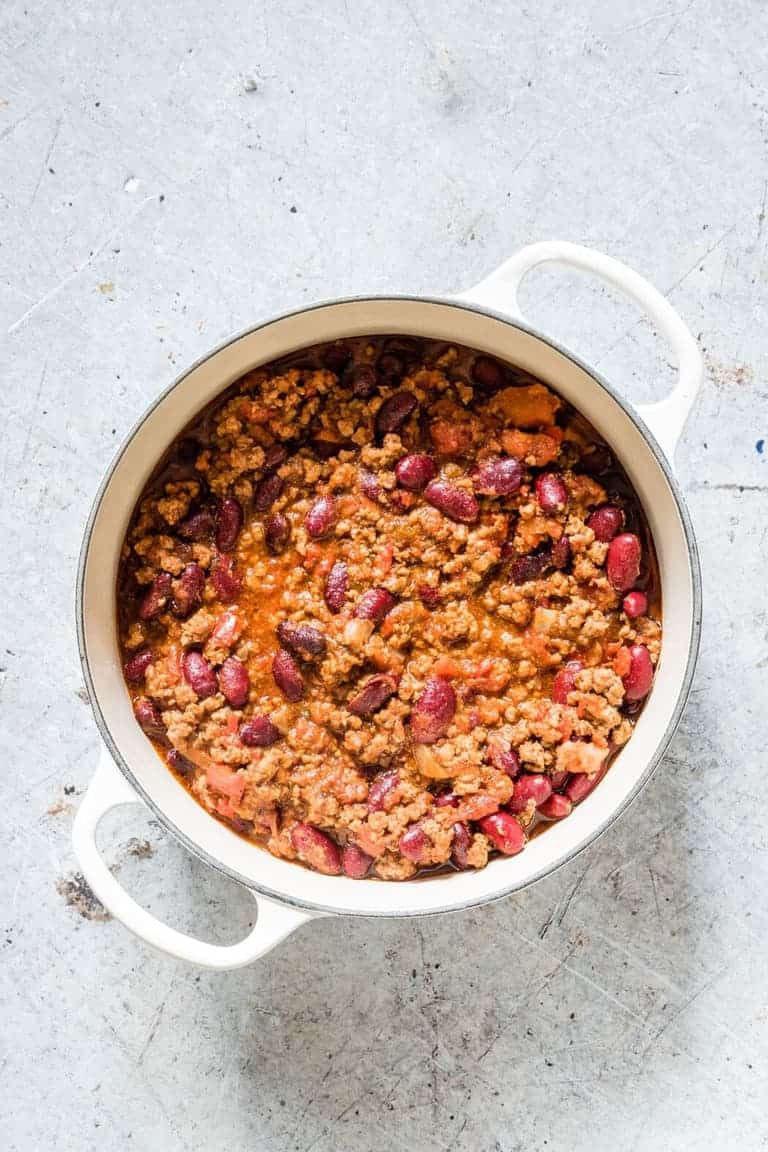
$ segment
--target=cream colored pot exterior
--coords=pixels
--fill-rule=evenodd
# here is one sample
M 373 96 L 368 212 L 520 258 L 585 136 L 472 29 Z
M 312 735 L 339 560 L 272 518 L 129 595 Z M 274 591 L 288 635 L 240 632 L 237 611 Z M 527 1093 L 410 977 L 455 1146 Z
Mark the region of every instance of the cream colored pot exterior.
M 258 957 L 307 919 L 327 914 L 408 916 L 446 911 L 481 904 L 518 890 L 557 868 L 598 836 L 635 796 L 658 762 L 679 720 L 693 673 L 701 625 L 698 563 L 690 523 L 669 467 L 675 445 L 701 379 L 701 361 L 695 342 L 668 302 L 637 274 L 606 256 L 572 245 L 555 242 L 528 247 L 460 299 L 364 298 L 322 304 L 273 320 L 228 342 L 182 376 L 147 413 L 121 449 L 97 497 L 83 544 L 78 594 L 78 624 L 84 672 L 94 712 L 106 745 L 98 771 L 75 819 L 74 845 L 86 879 L 111 912 L 150 944 L 183 959 L 212 968 L 235 968 Z M 663 652 L 654 687 L 633 736 L 599 787 L 566 819 L 532 841 L 518 857 L 493 859 L 485 870 L 454 873 L 402 883 L 327 877 L 274 857 L 231 832 L 202 809 L 163 764 L 136 723 L 122 676 L 116 624 L 115 581 L 122 540 L 135 502 L 154 465 L 174 437 L 203 406 L 245 372 L 299 348 L 342 337 L 381 333 L 399 333 L 455 341 L 516 364 L 553 386 L 596 427 L 617 454 L 641 500 L 655 541 L 661 574 L 664 620 Z M 543 261 L 568 264 L 599 275 L 638 301 L 670 343 L 678 361 L 678 383 L 666 401 L 634 413 L 588 367 L 519 320 L 516 290 L 526 272 Z M 208 944 L 170 929 L 137 905 L 108 870 L 94 845 L 98 822 L 109 808 L 143 799 L 192 852 L 250 888 L 258 905 L 257 925 L 244 942 L 226 948 Z

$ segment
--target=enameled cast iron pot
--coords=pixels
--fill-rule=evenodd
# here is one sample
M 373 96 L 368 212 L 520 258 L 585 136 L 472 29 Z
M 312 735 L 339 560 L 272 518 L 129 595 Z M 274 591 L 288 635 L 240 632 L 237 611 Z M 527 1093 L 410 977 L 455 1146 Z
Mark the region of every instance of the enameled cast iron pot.
M 368 297 L 318 304 L 261 324 L 226 343 L 182 375 L 151 407 L 120 449 L 100 488 L 85 533 L 78 578 L 77 617 L 82 665 L 93 710 L 106 748 L 74 822 L 74 848 L 86 880 L 110 912 L 146 942 L 174 956 L 214 969 L 235 968 L 256 959 L 308 920 L 327 915 L 412 916 L 477 906 L 518 890 L 553 871 L 590 843 L 617 818 L 648 780 L 675 730 L 688 695 L 698 650 L 700 627 L 700 576 L 693 530 L 671 467 L 675 447 L 702 379 L 702 361 L 692 336 L 669 303 L 639 275 L 605 255 L 569 243 L 549 242 L 526 247 L 473 289 L 458 298 Z M 564 820 L 534 839 L 519 856 L 494 858 L 486 868 L 402 882 L 366 881 L 324 875 L 276 858 L 235 834 L 201 808 L 162 762 L 136 722 L 122 676 L 116 621 L 116 575 L 121 546 L 133 506 L 157 460 L 194 414 L 242 374 L 303 347 L 343 337 L 396 333 L 457 342 L 516 364 L 553 387 L 595 426 L 621 461 L 643 505 L 658 554 L 663 602 L 663 650 L 654 686 L 631 739 L 597 789 Z M 518 284 L 533 267 L 545 263 L 568 265 L 597 275 L 636 301 L 670 343 L 678 365 L 678 382 L 662 402 L 634 410 L 586 365 L 521 320 L 517 299 Z M 96 847 L 96 827 L 110 808 L 142 801 L 198 857 L 250 888 L 258 907 L 255 927 L 242 942 L 224 947 L 194 939 L 163 924 L 134 901 L 107 868 Z

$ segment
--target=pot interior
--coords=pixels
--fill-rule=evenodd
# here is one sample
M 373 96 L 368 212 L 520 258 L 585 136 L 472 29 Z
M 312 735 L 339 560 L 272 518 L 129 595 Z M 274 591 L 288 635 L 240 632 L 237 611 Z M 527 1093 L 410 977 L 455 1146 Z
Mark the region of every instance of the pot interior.
M 97 499 L 83 553 L 79 591 L 79 629 L 84 670 L 98 724 L 119 766 L 148 803 L 191 850 L 240 881 L 289 903 L 347 913 L 407 915 L 447 910 L 483 902 L 516 890 L 560 865 L 602 831 L 643 785 L 660 757 L 682 711 L 695 660 L 699 625 L 698 575 L 689 526 L 658 454 L 628 412 L 586 368 L 544 339 L 516 323 L 452 302 L 380 298 L 325 304 L 281 318 L 234 339 L 194 367 L 154 404 L 122 449 Z M 120 548 L 134 504 L 154 466 L 174 437 L 208 402 L 245 372 L 297 349 L 340 337 L 395 333 L 456 342 L 509 361 L 540 378 L 585 415 L 612 448 L 639 496 L 655 543 L 661 578 L 664 634 L 662 654 L 653 689 L 630 740 L 596 790 L 567 818 L 533 839 L 518 857 L 493 859 L 484 870 L 441 874 L 404 883 L 327 877 L 279 859 L 236 835 L 201 808 L 161 761 L 135 721 L 122 675 L 115 620 L 115 587 Z

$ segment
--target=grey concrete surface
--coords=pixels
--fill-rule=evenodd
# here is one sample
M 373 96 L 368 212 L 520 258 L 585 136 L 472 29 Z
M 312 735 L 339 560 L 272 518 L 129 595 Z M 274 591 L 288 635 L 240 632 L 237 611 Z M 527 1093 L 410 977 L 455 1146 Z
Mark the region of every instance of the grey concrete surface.
M 761 0 L 634 0 L 507 4 L 426 0 L 152 4 L 5 0 L 0 11 L 0 307 L 3 625 L 0 646 L 1 727 L 0 1144 L 10 1152 L 144 1149 L 313 1152 L 392 1149 L 590 1152 L 766 1148 L 768 1075 L 766 732 L 768 452 L 766 259 L 767 19 Z M 82 526 L 103 469 L 136 417 L 177 372 L 230 332 L 285 308 L 337 294 L 374 290 L 453 291 L 467 286 L 524 242 L 553 236 L 589 243 L 622 258 L 651 278 L 688 320 L 707 353 L 708 381 L 679 452 L 679 471 L 698 530 L 706 589 L 702 656 L 686 717 L 655 779 L 621 822 L 570 866 L 520 896 L 481 910 L 414 923 L 337 920 L 311 925 L 251 969 L 212 977 L 156 956 L 72 894 L 71 815 L 94 769 L 99 744 L 80 676 L 73 629 L 73 582 Z M 102 844 L 127 886 L 152 910 L 211 939 L 237 939 L 251 912 L 244 892 L 195 862 L 139 808 L 107 822 Z M 666 351 L 629 305 L 575 276 L 536 275 L 524 292 L 531 316 L 639 400 L 662 394 L 671 380 Z

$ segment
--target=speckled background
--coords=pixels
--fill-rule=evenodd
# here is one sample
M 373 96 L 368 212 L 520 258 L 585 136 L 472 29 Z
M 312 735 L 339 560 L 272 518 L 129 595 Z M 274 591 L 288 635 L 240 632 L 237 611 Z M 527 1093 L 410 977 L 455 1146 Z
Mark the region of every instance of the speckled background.
M 4 1 L 0 15 L 0 366 L 3 631 L 0 637 L 0 904 L 0 1143 L 11 1152 L 148 1149 L 307 1152 L 393 1149 L 597 1152 L 767 1148 L 766 803 L 768 408 L 766 389 L 766 140 L 768 136 L 768 19 L 760 0 L 513 4 L 420 0 L 176 4 Z M 74 635 L 72 588 L 82 527 L 102 471 L 129 427 L 174 374 L 232 331 L 304 301 L 360 291 L 452 292 L 467 287 L 523 243 L 552 236 L 592 244 L 630 263 L 656 283 L 692 326 L 707 354 L 708 380 L 678 455 L 679 472 L 699 534 L 705 583 L 705 642 L 689 708 L 667 757 L 639 802 L 598 844 L 535 889 L 485 909 L 417 922 L 332 920 L 308 926 L 251 969 L 212 977 L 149 953 L 79 891 L 70 844 L 72 813 L 94 769 L 99 742 L 81 682 Z M 238 939 L 251 915 L 248 895 L 197 863 L 137 807 L 105 821 L 101 843 L 126 886 L 157 914 L 211 939 Z M 532 321 L 587 357 L 632 398 L 662 396 L 672 379 L 666 351 L 628 303 L 578 277 L 542 271 L 523 292 Z

